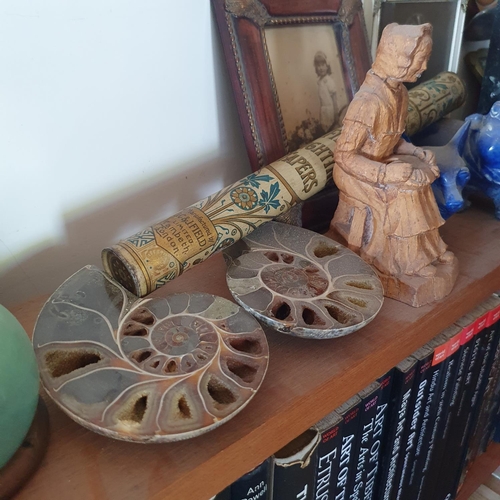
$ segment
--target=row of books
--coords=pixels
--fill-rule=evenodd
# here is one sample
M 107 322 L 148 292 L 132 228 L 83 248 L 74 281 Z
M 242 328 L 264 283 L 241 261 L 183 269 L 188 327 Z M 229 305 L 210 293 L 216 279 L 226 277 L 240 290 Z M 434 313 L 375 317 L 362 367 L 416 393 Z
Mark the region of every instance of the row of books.
M 429 500 L 451 500 L 456 497 L 468 469 L 476 456 L 484 451 L 494 432 L 500 401 L 500 298 L 494 295 L 349 400 L 253 470 L 228 487 L 214 498 L 218 500 Z

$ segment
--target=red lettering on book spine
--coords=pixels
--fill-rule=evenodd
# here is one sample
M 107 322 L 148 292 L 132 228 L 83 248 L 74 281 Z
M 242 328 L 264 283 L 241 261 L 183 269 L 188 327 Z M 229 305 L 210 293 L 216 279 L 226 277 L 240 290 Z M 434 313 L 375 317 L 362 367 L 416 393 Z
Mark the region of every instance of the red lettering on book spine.
M 435 349 L 434 355 L 432 363 L 432 367 L 440 363 L 446 359 L 447 349 L 447 343 L 443 344 L 445 345 L 440 346 Z
M 499 320 L 500 320 L 500 304 L 499 306 L 488 312 L 488 318 L 486 324 L 487 327 L 491 326 Z
M 448 342 L 448 351 L 447 356 L 450 356 L 459 350 L 461 344 L 460 339 L 461 341 L 461 333 L 460 333 L 456 335 L 449 341 Z
M 472 323 L 472 324 L 462 329 L 460 340 L 460 344 L 463 345 L 470 341 L 474 336 L 475 330 L 475 323 Z
M 479 332 L 480 331 L 478 327 L 479 323 L 479 319 L 477 319 L 474 323 L 474 335 L 477 335 Z
M 338 435 L 339 430 L 339 426 L 337 426 L 323 433 L 322 438 L 322 442 L 325 443 L 333 438 Z
M 345 416 L 345 423 L 347 423 L 349 422 L 357 416 L 359 412 L 359 408 L 356 408 L 351 411 Z
M 477 321 L 477 333 L 478 333 L 484 329 L 487 325 L 488 316 L 489 312 L 481 316 Z
M 380 382 L 381 388 L 384 388 L 388 386 L 390 382 L 391 378 L 391 376 L 387 376 Z

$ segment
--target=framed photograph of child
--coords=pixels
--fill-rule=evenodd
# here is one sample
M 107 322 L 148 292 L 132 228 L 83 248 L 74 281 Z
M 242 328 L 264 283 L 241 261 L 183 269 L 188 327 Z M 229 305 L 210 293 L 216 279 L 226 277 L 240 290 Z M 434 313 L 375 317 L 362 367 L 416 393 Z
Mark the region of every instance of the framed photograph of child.
M 362 8 L 360 0 L 212 0 L 220 33 L 248 153 L 252 167 L 256 170 L 303 146 L 339 126 L 348 104 L 362 82 L 371 64 Z

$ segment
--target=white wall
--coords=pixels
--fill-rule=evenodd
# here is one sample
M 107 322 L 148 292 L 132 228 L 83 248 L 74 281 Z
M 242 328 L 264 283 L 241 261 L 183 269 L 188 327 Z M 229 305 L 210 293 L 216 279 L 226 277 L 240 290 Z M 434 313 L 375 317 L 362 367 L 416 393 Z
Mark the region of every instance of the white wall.
M 8 305 L 52 291 L 68 277 L 85 264 L 100 264 L 101 249 L 187 206 L 250 173 L 248 162 L 213 13 L 208 0 L 177 2 L 161 0 L 102 0 L 95 2 L 80 0 L 1 0 L 0 10 L 0 304 Z

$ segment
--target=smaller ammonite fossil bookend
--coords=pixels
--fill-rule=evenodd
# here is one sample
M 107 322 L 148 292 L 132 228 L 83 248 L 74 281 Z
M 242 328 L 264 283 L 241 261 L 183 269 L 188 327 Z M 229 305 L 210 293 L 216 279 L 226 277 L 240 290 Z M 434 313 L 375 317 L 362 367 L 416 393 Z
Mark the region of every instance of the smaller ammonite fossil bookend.
M 354 332 L 371 321 L 381 308 L 383 301 L 382 286 L 374 270 L 353 252 L 342 245 L 326 237 L 305 229 L 276 222 L 269 222 L 224 252 L 228 266 L 226 277 L 229 289 L 238 303 L 265 324 L 280 332 L 300 337 L 322 339 L 338 337 Z

